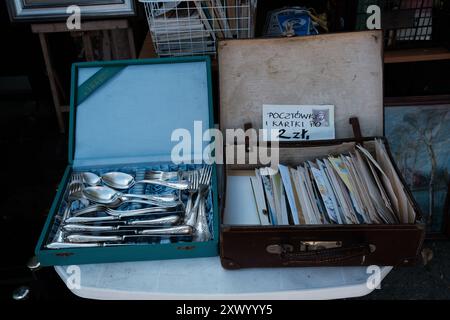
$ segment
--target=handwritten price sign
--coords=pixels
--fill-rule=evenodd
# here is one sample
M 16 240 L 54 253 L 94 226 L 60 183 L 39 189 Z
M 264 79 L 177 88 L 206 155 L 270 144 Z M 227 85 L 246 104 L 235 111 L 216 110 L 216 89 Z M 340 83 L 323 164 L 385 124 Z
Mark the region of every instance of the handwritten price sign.
M 283 141 L 297 141 L 314 140 L 335 139 L 334 112 L 334 105 L 269 105 L 263 104 L 263 129 L 267 129 L 267 133 L 264 137 L 266 141 L 272 140 Z M 271 135 L 272 130 L 276 131 L 277 135 Z

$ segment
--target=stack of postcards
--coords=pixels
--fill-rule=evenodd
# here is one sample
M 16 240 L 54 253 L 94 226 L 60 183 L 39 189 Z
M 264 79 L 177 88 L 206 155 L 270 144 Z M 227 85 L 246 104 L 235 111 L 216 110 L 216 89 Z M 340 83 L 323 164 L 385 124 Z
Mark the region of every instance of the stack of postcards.
M 332 155 L 299 164 L 296 168 L 283 165 L 279 165 L 277 170 L 267 167 L 256 169 L 254 173 L 242 178 L 248 179 L 253 192 L 255 203 L 252 221 L 258 222 L 262 225 L 337 224 L 385 224 L 414 223 L 416 216 L 402 190 L 402 185 L 389 158 L 383 143 L 377 140 L 375 147 L 375 156 L 359 144 L 352 152 Z

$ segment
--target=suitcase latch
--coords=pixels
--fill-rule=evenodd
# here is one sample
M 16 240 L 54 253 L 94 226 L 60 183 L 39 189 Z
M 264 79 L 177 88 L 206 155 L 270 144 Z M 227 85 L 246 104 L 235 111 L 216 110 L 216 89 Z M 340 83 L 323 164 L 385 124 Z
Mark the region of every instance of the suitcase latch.
M 269 245 L 266 247 L 266 251 L 271 254 L 280 254 L 289 252 L 293 252 L 294 248 L 294 246 L 289 244 L 271 244 L 273 245 Z
M 342 247 L 342 241 L 301 241 L 299 249 L 300 252 L 313 251 L 326 249 L 337 248 Z M 294 251 L 294 246 L 290 244 L 274 244 L 266 246 L 267 253 L 276 254 L 289 253 Z
M 300 246 L 300 251 L 304 252 L 305 251 L 311 251 L 327 249 L 336 248 L 342 247 L 342 242 L 340 241 L 301 241 Z

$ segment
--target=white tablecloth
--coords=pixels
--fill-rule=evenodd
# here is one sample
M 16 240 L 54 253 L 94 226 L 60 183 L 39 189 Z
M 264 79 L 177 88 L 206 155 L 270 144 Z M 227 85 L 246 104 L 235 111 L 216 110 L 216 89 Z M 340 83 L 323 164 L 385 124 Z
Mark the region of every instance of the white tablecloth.
M 83 265 L 69 268 L 69 266 L 55 266 L 56 271 L 72 292 L 81 297 L 92 299 L 269 299 L 333 299 L 363 296 L 369 294 L 373 290 L 367 286 L 367 281 L 371 274 L 366 267 L 340 267 L 256 269 L 226 270 L 222 268 L 218 257 L 205 258 L 118 263 Z M 391 271 L 392 267 L 381 267 L 381 280 Z

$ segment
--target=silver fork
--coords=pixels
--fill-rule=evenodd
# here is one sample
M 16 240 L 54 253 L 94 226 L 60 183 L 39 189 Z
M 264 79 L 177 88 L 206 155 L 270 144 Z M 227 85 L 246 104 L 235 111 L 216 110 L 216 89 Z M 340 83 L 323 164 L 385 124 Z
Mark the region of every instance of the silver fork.
M 84 184 L 83 180 L 82 175 L 81 173 L 73 173 L 70 182 L 68 183 L 67 206 L 65 213 L 68 216 L 72 215 L 71 214 L 71 207 L 73 202 L 79 200 L 84 206 L 89 205 L 89 201 L 82 197 L 78 197 L 74 195 L 79 194 L 80 194 L 84 188 Z M 63 216 L 63 221 L 65 220 Z
M 82 178 L 81 174 L 77 173 L 73 173 L 67 186 L 67 203 L 61 218 L 58 216 L 56 216 L 55 220 L 59 221 L 59 225 L 53 241 L 59 242 L 63 241 L 63 231 L 62 227 L 66 220 L 70 217 L 72 204 L 75 199 L 71 199 L 71 195 L 78 191 L 82 190 L 83 186 Z
M 197 170 L 193 171 L 192 171 L 187 174 L 187 180 L 189 181 L 190 187 L 187 191 L 189 192 L 188 200 L 187 201 L 185 211 L 185 217 L 184 219 L 186 223 L 192 219 L 193 212 L 192 209 L 193 195 L 198 191 L 198 187 L 200 176 L 200 172 Z
M 208 195 L 210 189 L 210 185 L 212 173 L 212 166 L 207 166 L 205 170 L 206 171 L 205 175 L 206 177 L 202 184 L 200 184 L 200 188 L 199 195 L 200 199 L 196 223 L 194 227 L 194 241 L 209 241 L 212 237 L 209 228 L 207 219 L 206 204 L 206 199 Z
M 200 169 L 200 176 L 198 180 L 198 184 L 196 190 L 198 193 L 196 200 L 188 215 L 188 219 L 186 219 L 185 223 L 193 227 L 196 225 L 198 210 L 202 196 L 202 191 L 208 186 L 210 177 L 211 177 L 210 166 L 206 167 L 204 167 Z

